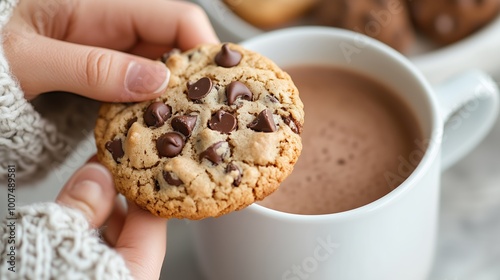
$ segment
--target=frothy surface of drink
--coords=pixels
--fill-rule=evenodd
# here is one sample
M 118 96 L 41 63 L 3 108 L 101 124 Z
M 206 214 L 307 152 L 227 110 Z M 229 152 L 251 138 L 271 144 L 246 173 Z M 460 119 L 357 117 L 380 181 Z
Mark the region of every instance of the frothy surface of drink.
M 407 178 L 420 159 L 414 155 L 422 155 L 415 141 L 422 138 L 421 130 L 409 106 L 386 86 L 364 75 L 344 69 L 311 65 L 307 66 L 302 65 L 286 69 L 291 76 L 299 90 L 301 98 L 305 105 L 305 125 L 302 133 L 303 151 L 292 173 L 283 183 L 277 191 L 258 204 L 284 212 L 303 214 L 323 214 L 340 212 L 356 208 L 377 200 L 394 189 L 401 180 Z M 408 171 L 408 163 L 412 165 Z

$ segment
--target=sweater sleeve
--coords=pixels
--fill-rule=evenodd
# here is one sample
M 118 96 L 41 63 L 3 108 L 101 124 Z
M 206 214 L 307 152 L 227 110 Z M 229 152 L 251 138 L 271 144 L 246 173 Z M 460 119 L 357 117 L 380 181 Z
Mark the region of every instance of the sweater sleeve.
M 95 109 L 87 110 L 90 101 L 77 96 L 70 95 L 51 97 L 45 94 L 30 102 L 25 99 L 22 89 L 14 76 L 10 71 L 9 64 L 4 54 L 3 42 L 9 39 L 9 35 L 2 31 L 9 20 L 19 0 L 0 0 L 0 29 L 1 33 L 0 56 L 0 160 L 0 180 L 6 177 L 8 165 L 16 165 L 18 178 L 30 180 L 34 174 L 38 175 L 58 168 L 83 138 L 89 138 L 93 123 L 89 122 L 89 113 L 96 113 Z M 86 109 L 85 114 L 79 114 Z M 81 131 L 87 132 L 84 136 Z M 83 119 L 86 123 L 82 124 Z M 96 107 L 94 103 L 92 108 Z
M 16 213 L 3 219 L 0 225 L 0 279 L 132 279 L 123 259 L 117 252 L 103 243 L 97 231 L 91 229 L 88 222 L 81 212 L 53 203 L 42 203 L 16 208 Z M 94 123 L 88 116 L 96 114 L 96 103 L 78 96 L 67 94 L 48 95 L 30 102 L 25 99 L 23 91 L 10 69 L 3 48 L 3 42 L 9 39 L 8 34 L 4 34 L 3 30 L 19 0 L 0 0 L 0 160 L 0 180 L 6 177 L 8 164 L 16 164 L 16 177 L 27 178 L 44 169 L 50 170 L 55 161 L 61 163 L 68 154 L 76 148 L 79 140 L 74 139 L 88 138 Z
M 50 202 L 21 207 L 17 209 L 14 218 L 9 216 L 3 221 L 0 227 L 0 279 L 122 279 L 126 280 L 133 279 L 121 255 L 103 243 L 99 237 L 97 231 L 90 229 L 88 222 L 80 211 Z

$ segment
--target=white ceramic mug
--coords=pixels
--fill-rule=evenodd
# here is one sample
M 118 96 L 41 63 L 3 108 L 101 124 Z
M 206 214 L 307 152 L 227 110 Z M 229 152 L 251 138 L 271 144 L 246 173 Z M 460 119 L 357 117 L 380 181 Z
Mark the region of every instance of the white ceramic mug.
M 475 147 L 488 132 L 496 119 L 498 111 L 498 90 L 491 78 L 480 71 L 470 71 L 434 88 L 430 86 L 423 76 L 405 57 L 381 43 L 362 35 L 339 29 L 315 27 L 302 27 L 278 31 L 259 36 L 242 43 L 247 48 L 258 52 L 270 58 L 282 67 L 304 64 L 316 64 L 350 68 L 366 74 L 393 88 L 413 109 L 423 131 L 424 139 L 422 146 L 423 158 L 415 170 L 402 184 L 380 199 L 358 208 L 344 212 L 324 215 L 300 215 L 280 212 L 254 204 L 243 210 L 213 219 L 207 219 L 192 223 L 196 251 L 202 271 L 209 280 L 296 280 L 310 279 L 329 280 L 422 280 L 426 278 L 432 265 L 436 238 L 441 172 Z

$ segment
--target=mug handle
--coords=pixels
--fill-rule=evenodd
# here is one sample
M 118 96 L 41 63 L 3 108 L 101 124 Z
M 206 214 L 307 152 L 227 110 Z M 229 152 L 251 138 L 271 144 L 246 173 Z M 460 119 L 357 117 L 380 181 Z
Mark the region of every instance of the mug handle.
M 481 142 L 491 129 L 497 118 L 499 106 L 499 91 L 497 86 L 493 79 L 483 71 L 477 70 L 470 70 L 456 76 L 436 87 L 437 97 L 440 107 L 440 113 L 444 123 L 444 128 L 442 140 L 442 170 L 446 170 L 467 154 Z

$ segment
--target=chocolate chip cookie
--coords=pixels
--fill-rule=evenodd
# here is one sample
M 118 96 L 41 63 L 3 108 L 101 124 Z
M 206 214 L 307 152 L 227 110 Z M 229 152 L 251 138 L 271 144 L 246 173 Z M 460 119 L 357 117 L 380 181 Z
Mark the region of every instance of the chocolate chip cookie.
M 304 119 L 303 105 L 296 88 L 288 75 L 267 58 L 234 44 L 204 45 L 183 53 L 176 51 L 170 53 L 162 58 L 171 72 L 169 84 L 164 94 L 156 100 L 131 104 L 105 104 L 101 107 L 95 130 L 95 134 L 99 160 L 113 173 L 117 190 L 141 207 L 160 217 L 198 219 L 217 216 L 241 209 L 271 194 L 291 172 L 302 148 L 300 134 Z
M 479 29 L 485 25 L 498 15 L 500 4 L 500 0 L 459 0 L 445 1 L 423 0 L 409 2 L 412 17 L 417 27 L 434 41 L 440 44 L 449 44 L 464 38 Z
M 407 6 L 403 0 L 322 0 L 317 9 L 316 15 L 319 24 L 347 29 L 361 33 L 374 38 L 385 43 L 401 52 L 405 52 L 410 48 L 415 36 L 411 23 Z
M 246 21 L 259 28 L 268 29 L 281 27 L 305 15 L 316 5 L 319 0 L 223 0 L 226 5 L 236 14 Z

